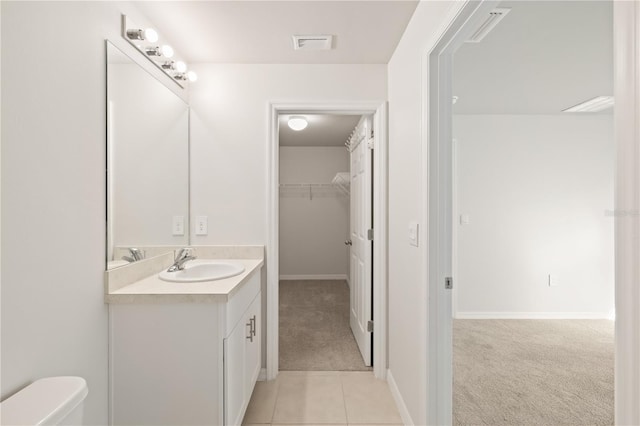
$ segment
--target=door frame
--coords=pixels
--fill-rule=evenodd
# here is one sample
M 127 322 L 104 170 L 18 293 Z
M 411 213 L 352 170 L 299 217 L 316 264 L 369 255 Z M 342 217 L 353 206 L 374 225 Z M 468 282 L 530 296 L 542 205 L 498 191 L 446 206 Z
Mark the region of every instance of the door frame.
M 452 138 L 452 61 L 454 52 L 467 37 L 486 13 L 496 7 L 499 2 L 491 0 L 467 1 L 453 5 L 438 39 L 423 59 L 423 107 L 426 130 L 423 135 L 425 149 L 422 156 L 423 182 L 429 193 L 424 199 L 423 219 L 428 225 L 429 241 L 428 252 L 423 271 L 428 290 L 428 310 L 427 413 L 428 423 L 434 425 L 452 424 L 452 374 L 451 293 L 444 290 L 444 277 L 451 273 L 451 205 L 452 201 L 451 172 L 451 150 L 448 143 Z M 615 306 L 616 310 L 615 337 L 615 424 L 640 424 L 640 365 L 640 267 L 637 261 L 640 257 L 640 44 L 640 1 L 624 2 L 614 2 L 614 88 L 616 103 L 614 119 L 616 151 L 615 216 Z
M 268 232 L 266 250 L 267 279 L 266 290 L 267 295 L 266 344 L 266 380 L 276 379 L 279 369 L 278 353 L 279 349 L 279 133 L 278 116 L 282 114 L 309 114 L 374 115 L 373 127 L 376 137 L 376 146 L 373 152 L 374 159 L 373 182 L 374 241 L 373 258 L 373 317 L 375 334 L 373 348 L 373 371 L 376 378 L 386 379 L 387 365 L 387 276 L 388 191 L 388 166 L 387 105 L 386 101 L 351 102 L 295 102 L 269 102 L 268 107 L 268 118 L 269 128 L 267 146 L 267 228 Z

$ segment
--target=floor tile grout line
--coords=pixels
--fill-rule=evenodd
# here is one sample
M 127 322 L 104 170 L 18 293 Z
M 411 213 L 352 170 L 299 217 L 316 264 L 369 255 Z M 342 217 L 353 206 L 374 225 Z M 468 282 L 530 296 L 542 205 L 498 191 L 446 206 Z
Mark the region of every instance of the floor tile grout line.
M 341 374 L 339 377 L 340 377 L 340 381 L 343 399 L 343 403 L 344 407 L 346 424 L 348 425 L 349 423 L 349 418 L 348 414 L 347 405 L 346 394 L 344 390 L 344 378 L 345 376 Z
M 279 395 L 279 394 L 280 383 L 278 383 L 278 377 L 281 373 L 279 371 L 274 380 L 276 389 L 276 391 L 275 389 L 276 394 L 270 420 L 269 425 L 273 424 L 274 419 L 275 415 L 275 411 L 277 406 Z

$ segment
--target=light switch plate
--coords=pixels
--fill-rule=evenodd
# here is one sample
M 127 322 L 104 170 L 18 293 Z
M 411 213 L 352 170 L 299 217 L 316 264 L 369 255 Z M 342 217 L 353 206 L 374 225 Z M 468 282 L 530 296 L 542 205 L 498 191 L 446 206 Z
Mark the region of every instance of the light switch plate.
M 173 215 L 172 230 L 172 234 L 175 236 L 182 236 L 185 234 L 184 225 L 184 216 L 178 215 L 174 216 Z
M 551 287 L 559 286 L 560 284 L 557 275 L 548 274 L 548 286 Z
M 466 225 L 470 224 L 470 218 L 468 214 L 461 214 L 460 217 L 460 224 L 462 225 Z
M 208 220 L 207 216 L 197 216 L 195 226 L 196 226 L 195 233 L 197 235 L 207 235 L 208 233 Z
M 419 224 L 416 222 L 410 222 L 408 228 L 408 232 L 409 244 L 413 246 L 418 247 L 419 245 Z

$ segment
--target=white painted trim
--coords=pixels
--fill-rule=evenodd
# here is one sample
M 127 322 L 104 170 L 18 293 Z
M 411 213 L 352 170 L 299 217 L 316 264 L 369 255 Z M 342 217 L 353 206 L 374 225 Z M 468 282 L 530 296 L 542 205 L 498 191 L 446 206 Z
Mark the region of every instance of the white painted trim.
M 346 274 L 318 274 L 314 275 L 280 275 L 279 279 L 281 280 L 344 280 L 348 281 L 348 278 Z
M 278 373 L 279 315 L 279 278 L 278 255 L 279 215 L 279 164 L 278 115 L 296 113 L 324 113 L 358 115 L 374 114 L 376 138 L 379 145 L 374 149 L 374 219 L 375 239 L 373 258 L 374 262 L 373 281 L 374 312 L 373 317 L 375 328 L 373 351 L 374 359 L 374 375 L 380 379 L 384 379 L 388 368 L 387 351 L 388 338 L 387 333 L 387 293 L 388 281 L 387 277 L 388 181 L 387 172 L 388 168 L 387 101 L 371 101 L 369 102 L 347 102 L 325 103 L 301 102 L 268 102 L 268 112 L 269 128 L 267 146 L 268 151 L 267 166 L 267 237 L 266 254 L 267 276 L 267 345 L 266 362 L 267 380 L 274 380 Z
M 412 426 L 416 424 L 412 419 L 408 409 L 401 395 L 398 387 L 394 379 L 390 369 L 387 372 L 387 380 L 390 391 L 393 397 L 402 420 L 403 424 L 406 426 Z
M 615 103 L 614 120 L 616 147 L 615 216 L 616 325 L 615 372 L 615 422 L 620 425 L 640 425 L 640 261 L 640 177 L 640 5 L 637 1 L 623 2 L 615 1 L 614 6 L 614 85 Z
M 458 205 L 458 184 L 459 180 L 458 171 L 458 144 L 456 139 L 452 139 L 452 144 L 452 275 L 454 283 L 453 288 L 451 291 L 452 305 L 452 318 L 458 318 L 459 309 L 458 308 L 459 285 L 458 254 L 459 245 L 458 243 L 458 239 L 460 223 L 460 213 Z
M 267 243 L 265 248 L 267 269 L 266 298 L 267 311 L 266 316 L 266 366 L 267 380 L 274 380 L 278 373 L 279 341 L 279 259 L 278 255 L 279 247 L 279 138 L 278 106 L 269 103 L 268 108 L 269 125 L 267 169 L 268 176 L 267 183 Z
M 373 320 L 374 324 L 373 347 L 373 361 L 374 375 L 379 379 L 386 378 L 388 367 L 387 355 L 388 351 L 388 302 L 387 298 L 388 290 L 388 111 L 387 102 L 378 105 L 375 112 L 373 127 L 377 144 L 374 148 L 373 155 L 374 168 L 373 172 L 373 225 L 374 233 L 373 256 Z
M 453 54 L 491 10 L 500 3 L 492 0 L 453 2 L 446 19 L 432 48 L 428 50 L 422 61 L 422 100 L 423 120 L 421 128 L 424 149 L 421 156 L 422 164 L 422 185 L 428 195 L 423 197 L 422 220 L 425 225 L 421 241 L 426 241 L 422 267 L 423 279 L 427 282 L 426 319 L 420 318 L 421 323 L 427 323 L 426 349 L 427 359 L 424 366 L 420 366 L 419 374 L 425 374 L 427 386 L 419 398 L 428 402 L 422 413 L 425 425 L 452 425 L 452 376 L 452 292 L 444 288 L 444 278 L 452 275 L 452 167 L 452 72 Z
M 267 379 L 267 375 L 266 368 L 261 368 L 258 375 L 257 380 L 258 381 L 266 381 Z
M 611 315 L 607 312 L 597 313 L 599 312 L 458 312 L 454 318 L 459 319 L 610 319 Z

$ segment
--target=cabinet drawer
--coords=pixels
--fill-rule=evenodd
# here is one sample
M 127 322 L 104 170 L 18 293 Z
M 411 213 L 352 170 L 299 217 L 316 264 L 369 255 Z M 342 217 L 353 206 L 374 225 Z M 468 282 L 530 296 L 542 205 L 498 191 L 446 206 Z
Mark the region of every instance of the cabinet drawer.
M 260 269 L 257 269 L 245 284 L 232 296 L 227 305 L 226 310 L 226 329 L 224 335 L 228 336 L 243 317 L 255 297 L 261 291 L 260 284 Z

